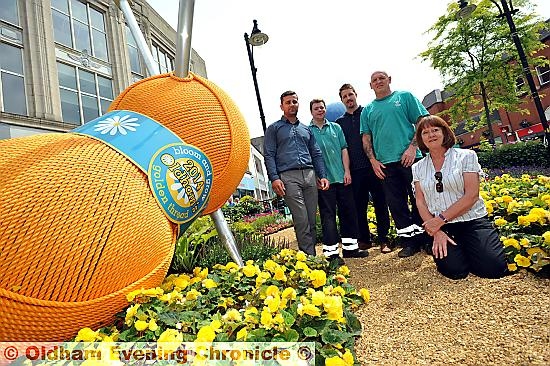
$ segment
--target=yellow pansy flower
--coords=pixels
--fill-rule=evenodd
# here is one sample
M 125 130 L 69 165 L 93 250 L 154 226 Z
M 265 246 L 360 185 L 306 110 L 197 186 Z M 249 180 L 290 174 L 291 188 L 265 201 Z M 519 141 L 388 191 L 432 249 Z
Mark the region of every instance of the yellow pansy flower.
M 263 271 L 259 273 L 256 279 L 256 287 L 260 287 L 263 283 L 267 281 L 267 279 L 271 278 L 271 274 Z
M 215 281 L 209 278 L 202 280 L 202 284 L 205 288 L 209 289 L 217 287 L 218 285 Z
M 238 340 L 243 339 L 241 340 L 246 340 L 248 332 L 246 328 L 243 328 L 237 332 L 236 339 Z
M 278 266 L 278 264 L 272 260 L 271 259 L 267 259 L 269 260 L 265 261 L 263 266 L 264 268 L 265 269 L 273 273 L 274 271 Z
M 247 265 L 243 267 L 243 273 L 248 277 L 252 277 L 258 273 L 259 273 L 259 269 L 255 265 L 249 264 L 247 264 Z
M 239 266 L 236 263 L 232 262 L 228 262 L 225 266 L 225 270 L 229 272 L 235 272 L 239 270 Z
M 298 261 L 295 266 L 295 267 L 297 270 L 301 270 L 307 273 L 311 272 L 310 271 L 310 269 L 306 263 L 301 261 Z
M 296 299 L 297 294 L 295 289 L 290 287 L 288 287 L 284 289 L 282 293 L 282 298 L 287 299 L 293 300 Z
M 269 285 L 265 291 L 265 296 L 274 296 L 279 295 L 279 289 L 278 287 L 274 285 Z
M 507 204 L 513 201 L 513 198 L 512 197 L 508 195 L 506 195 L 502 196 L 502 198 L 503 202 L 507 203 Z
M 85 328 L 80 329 L 75 339 L 75 342 L 81 342 L 79 341 L 86 342 L 92 342 L 96 341 L 97 337 L 99 336 L 99 332 L 95 332 L 90 328 L 87 327 Z
M 201 293 L 194 289 L 192 289 L 186 293 L 186 299 L 190 301 L 195 300 L 200 296 L 202 295 Z
M 216 336 L 214 328 L 210 325 L 207 325 L 200 328 L 197 334 L 196 342 L 212 342 L 215 338 Z
M 299 250 L 296 254 L 296 260 L 299 261 L 303 262 L 307 260 L 307 256 L 304 252 L 300 251 Z
M 549 244 L 550 244 L 550 231 L 548 231 L 544 232 L 541 236 L 543 237 L 544 241 L 544 243 Z
M 518 225 L 523 226 L 529 226 L 531 222 L 529 220 L 527 216 L 518 216 Z
M 496 226 L 501 227 L 507 224 L 508 223 L 505 219 L 501 218 L 497 218 L 494 222 Z
M 273 324 L 273 318 L 271 313 L 266 306 L 262 310 L 261 314 L 260 319 L 261 324 L 267 329 L 268 329 L 272 328 Z
M 331 294 L 335 294 L 340 296 L 343 297 L 345 296 L 345 290 L 340 286 L 336 286 L 331 292 Z
M 325 285 L 326 283 L 327 278 L 326 277 L 326 273 L 322 270 L 313 270 L 309 275 L 309 279 L 310 279 L 314 288 L 317 288 Z
M 339 356 L 332 356 L 334 357 L 326 358 L 325 361 L 325 366 L 349 366 L 349 364 Z
M 330 320 L 338 320 L 343 318 L 343 307 L 342 298 L 339 296 L 327 296 L 323 302 L 323 307 L 327 314 L 327 318 Z
M 520 254 L 516 254 L 515 258 L 514 256 L 514 261 L 518 266 L 523 267 L 529 267 L 531 263 L 530 259 Z
M 195 269 L 194 267 L 193 274 L 194 276 L 200 278 L 201 280 L 206 278 L 208 274 L 208 268 L 201 269 L 203 268 L 200 267 L 196 267 Z
M 354 363 L 354 358 L 350 350 L 346 348 L 346 350 L 343 356 L 342 356 L 345 362 L 349 365 L 353 365 Z
M 322 304 L 325 298 L 325 296 L 324 292 L 320 291 L 315 291 L 312 295 L 312 304 L 318 306 Z
M 510 272 L 514 272 L 518 269 L 516 264 L 514 263 L 508 263 L 507 265 L 508 269 Z
M 258 322 L 258 310 L 257 308 L 252 306 L 252 307 L 247 308 L 244 313 L 245 321 L 249 323 L 257 324 Z
M 175 286 L 180 288 L 181 290 L 186 288 L 189 284 L 190 283 L 190 279 L 189 276 L 185 275 L 181 275 L 175 278 L 174 277 L 173 283 Z
M 279 281 L 281 281 L 285 282 L 287 279 L 287 278 L 284 271 L 285 267 L 278 266 L 275 270 L 274 273 L 273 278 Z
M 348 276 L 350 273 L 349 267 L 348 267 L 345 265 L 341 266 L 340 266 L 337 271 L 338 274 L 341 274 L 345 276 Z
M 370 300 L 370 293 L 367 289 L 363 288 L 362 287 L 359 291 L 360 294 L 365 302 L 369 302 Z
M 238 322 L 242 321 L 242 317 L 239 311 L 235 309 L 229 309 L 223 317 L 224 321 L 229 321 Z
M 141 320 L 137 320 L 134 324 L 135 328 L 140 332 L 143 331 L 149 327 L 149 323 L 147 321 Z
M 274 295 L 276 296 L 268 296 L 264 301 L 264 306 L 265 304 L 271 313 L 272 313 L 276 312 L 279 308 L 281 301 L 279 294 Z
M 312 304 L 302 305 L 304 304 L 299 304 L 297 308 L 297 311 L 299 315 L 308 314 L 306 315 L 315 316 L 320 316 L 321 312 L 321 310 L 316 306 Z
M 506 247 L 512 246 L 518 250 L 522 249 L 521 248 L 518 241 L 516 239 L 512 238 L 508 238 L 503 241 L 503 245 Z
M 131 306 L 126 310 L 125 321 L 126 325 L 131 325 L 132 323 L 133 318 L 135 317 L 140 306 L 140 304 L 136 304 Z
M 158 326 L 155 320 L 156 319 L 151 319 L 148 324 L 148 326 L 149 330 L 153 332 L 157 330 L 158 328 Z
M 527 247 L 529 244 L 530 243 L 528 239 L 524 238 L 521 238 L 519 242 L 522 247 Z

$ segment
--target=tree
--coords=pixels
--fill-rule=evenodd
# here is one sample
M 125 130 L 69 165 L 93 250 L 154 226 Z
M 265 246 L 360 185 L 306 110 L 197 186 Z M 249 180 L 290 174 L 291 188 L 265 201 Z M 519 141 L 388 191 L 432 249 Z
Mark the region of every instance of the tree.
M 460 19 L 456 16 L 459 9 L 457 0 L 448 5 L 447 12 L 426 32 L 435 34 L 426 51 L 419 54 L 423 61 L 430 61 L 433 68 L 440 72 L 446 89 L 454 103 L 446 112 L 450 117 L 451 124 L 455 125 L 465 120 L 467 129 L 473 130 L 488 123 L 490 112 L 502 108 L 508 111 L 528 113 L 520 108 L 521 96 L 526 90 L 526 84 L 518 91 L 518 81 L 523 79 L 523 73 L 516 50 L 511 38 L 510 31 L 505 19 L 499 16 L 498 8 L 489 0 L 469 1 L 477 6 L 476 10 L 468 17 Z M 540 32 L 546 25 L 533 11 L 533 5 L 527 0 L 515 0 L 513 4 L 521 10 L 513 17 L 530 66 L 549 64 L 543 56 L 535 57 L 535 53 L 546 47 L 540 40 Z M 475 122 L 471 116 L 481 113 L 479 122 Z

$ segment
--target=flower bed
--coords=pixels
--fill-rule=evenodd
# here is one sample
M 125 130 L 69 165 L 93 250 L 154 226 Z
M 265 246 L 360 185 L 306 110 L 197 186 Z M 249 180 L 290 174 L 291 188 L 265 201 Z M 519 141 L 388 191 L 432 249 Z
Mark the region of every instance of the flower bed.
M 499 228 L 501 237 L 509 263 L 508 267 L 511 272 L 516 271 L 519 267 L 528 268 L 539 272 L 544 266 L 550 264 L 550 214 L 548 210 L 550 206 L 550 177 L 541 175 L 534 177 L 524 174 L 519 178 L 515 178 L 507 174 L 503 174 L 483 183 L 480 193 L 484 199 L 489 215 L 494 220 L 494 224 Z
M 249 260 L 242 269 L 232 262 L 225 265 L 216 265 L 212 270 L 196 268 L 193 274 L 169 275 L 159 288 L 136 291 L 127 295 L 130 305 L 124 313 L 119 315 L 120 321 L 115 325 L 94 331 L 88 328 L 82 329 L 77 336 L 76 341 L 90 341 L 223 342 L 239 341 L 252 342 L 272 341 L 287 342 L 316 342 L 316 365 L 354 365 L 354 339 L 361 334 L 361 325 L 353 311 L 369 300 L 370 294 L 366 289 L 357 290 L 348 283 L 349 270 L 346 266 L 331 268 L 324 257 L 306 256 L 303 252 L 285 249 L 261 265 Z

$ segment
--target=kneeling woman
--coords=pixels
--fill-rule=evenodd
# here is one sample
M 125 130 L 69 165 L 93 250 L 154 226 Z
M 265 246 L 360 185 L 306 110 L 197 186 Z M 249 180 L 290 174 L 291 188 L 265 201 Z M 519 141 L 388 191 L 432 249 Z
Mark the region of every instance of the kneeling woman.
M 437 116 L 424 116 L 417 125 L 416 140 L 421 150 L 430 153 L 412 166 L 413 182 L 418 210 L 424 222 L 423 226 L 428 235 L 433 237 L 433 255 L 438 271 L 448 278 L 461 279 L 472 273 L 480 277 L 491 278 L 503 277 L 507 269 L 503 246 L 499 239 L 498 233 L 487 217 L 485 205 L 479 194 L 482 171 L 475 152 L 471 150 L 453 148 L 455 141 L 455 135 L 444 120 Z

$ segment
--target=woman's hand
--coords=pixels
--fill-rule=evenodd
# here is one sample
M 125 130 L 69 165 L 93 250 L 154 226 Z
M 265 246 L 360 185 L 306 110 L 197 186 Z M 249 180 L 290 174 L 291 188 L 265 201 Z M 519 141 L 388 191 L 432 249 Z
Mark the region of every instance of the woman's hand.
M 427 234 L 431 236 L 435 236 L 433 235 L 440 230 L 440 229 L 445 223 L 441 218 L 437 217 L 433 217 L 423 223 L 422 225 Z
M 444 232 L 440 230 L 433 234 L 434 241 L 433 239 L 433 245 L 432 250 L 434 255 L 436 259 L 441 259 L 447 256 L 447 242 L 453 245 L 457 245 L 455 241 L 448 237 L 448 235 Z

